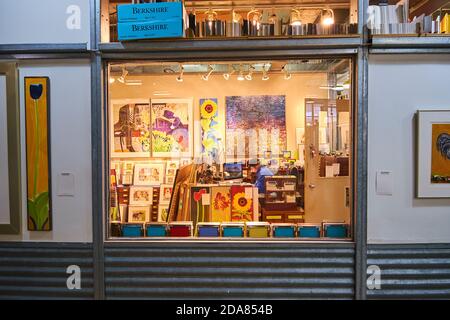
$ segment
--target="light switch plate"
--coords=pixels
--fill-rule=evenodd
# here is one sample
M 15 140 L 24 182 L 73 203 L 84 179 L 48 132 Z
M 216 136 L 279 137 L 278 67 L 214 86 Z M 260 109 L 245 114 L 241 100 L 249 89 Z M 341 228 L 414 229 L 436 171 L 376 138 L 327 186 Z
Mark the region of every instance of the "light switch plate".
M 58 174 L 58 176 L 57 195 L 60 196 L 74 196 L 75 194 L 75 177 L 73 173 L 67 172 L 62 172 Z
M 392 195 L 393 193 L 393 175 L 392 171 L 386 170 L 381 170 L 376 172 L 376 193 L 379 195 Z

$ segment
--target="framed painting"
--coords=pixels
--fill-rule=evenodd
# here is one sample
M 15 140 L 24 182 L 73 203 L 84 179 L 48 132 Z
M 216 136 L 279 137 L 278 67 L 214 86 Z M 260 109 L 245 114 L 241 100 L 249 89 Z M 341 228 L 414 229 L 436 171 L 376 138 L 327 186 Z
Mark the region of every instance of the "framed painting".
M 26 136 L 27 184 L 27 223 L 29 231 L 52 231 L 51 185 L 50 128 L 50 108 L 49 77 L 24 77 L 25 91 L 25 114 Z
M 158 207 L 158 221 L 156 222 L 167 222 L 168 215 L 168 211 L 169 205 L 167 204 L 160 204 Z
M 179 161 L 175 161 L 169 160 L 170 161 L 166 161 L 166 167 L 165 178 L 166 184 L 173 184 L 176 174 L 176 172 L 179 167 L 180 163 Z
M 219 140 L 221 140 L 221 137 L 219 129 L 218 98 L 209 98 L 207 99 L 199 99 L 200 113 L 201 139 L 202 149 L 202 154 L 207 157 L 213 159 L 218 159 L 219 153 Z
M 193 114 L 192 99 L 153 99 L 151 102 L 151 117 L 152 139 L 152 157 L 191 157 L 193 150 Z
M 172 193 L 173 188 L 173 184 L 162 184 L 160 188 L 160 193 L 159 204 L 165 204 L 169 205 Z
M 253 221 L 253 188 L 250 186 L 233 185 L 231 188 L 231 221 L 235 222 L 236 221 Z
M 226 155 L 228 158 L 239 157 L 254 158 L 264 156 L 266 151 L 271 151 L 273 156 L 279 156 L 281 151 L 286 149 L 287 138 L 286 133 L 286 100 L 284 95 L 275 96 L 267 95 L 259 96 L 228 96 L 225 98 L 226 102 Z
M 416 149 L 417 161 L 416 197 L 420 198 L 450 198 L 450 110 L 444 110 L 440 111 L 417 111 L 417 151 Z
M 112 99 L 110 102 L 110 112 L 109 116 L 110 122 L 110 151 L 111 157 L 150 157 L 151 148 L 150 103 L 148 99 L 132 99 L 118 100 Z
M 230 191 L 230 187 L 226 186 L 219 186 L 217 187 L 213 186 L 211 194 L 211 222 L 231 222 L 231 206 Z
M 129 206 L 128 209 L 128 222 L 142 223 L 149 222 L 150 222 L 150 207 L 148 206 Z
M 21 234 L 21 228 L 22 204 L 21 179 L 21 135 L 19 99 L 19 87 L 18 66 L 17 62 L 0 62 L 0 181 L 2 181 L 0 188 L 0 234 Z
M 133 181 L 134 185 L 141 186 L 146 186 L 159 185 L 164 183 L 164 163 L 136 163 L 134 166 L 134 176 Z
M 193 221 L 194 227 L 200 222 L 210 222 L 211 196 L 211 192 L 210 187 L 191 187 L 190 191 L 191 219 Z
M 130 196 L 129 201 L 130 205 L 151 205 L 153 201 L 153 189 L 152 187 L 142 186 L 131 186 L 130 189 Z

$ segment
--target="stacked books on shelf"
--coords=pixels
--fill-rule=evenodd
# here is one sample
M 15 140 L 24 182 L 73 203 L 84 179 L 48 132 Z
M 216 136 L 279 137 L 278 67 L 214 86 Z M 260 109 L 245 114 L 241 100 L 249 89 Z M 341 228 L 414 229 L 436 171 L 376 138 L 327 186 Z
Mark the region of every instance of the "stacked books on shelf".
M 412 34 L 418 32 L 418 23 L 414 20 L 409 23 L 409 0 L 401 0 L 395 5 L 388 5 L 383 3 L 379 5 L 371 5 L 368 9 L 368 20 L 367 25 L 372 34 Z
M 445 6 L 428 15 L 423 14 L 419 16 L 415 16 L 411 19 L 409 19 L 409 0 L 402 0 L 394 5 L 389 5 L 384 1 L 380 1 L 380 5 L 371 5 L 368 9 L 368 19 L 367 26 L 373 35 L 380 34 L 421 34 L 425 33 L 438 34 L 446 34 L 450 33 L 450 7 L 448 10 Z

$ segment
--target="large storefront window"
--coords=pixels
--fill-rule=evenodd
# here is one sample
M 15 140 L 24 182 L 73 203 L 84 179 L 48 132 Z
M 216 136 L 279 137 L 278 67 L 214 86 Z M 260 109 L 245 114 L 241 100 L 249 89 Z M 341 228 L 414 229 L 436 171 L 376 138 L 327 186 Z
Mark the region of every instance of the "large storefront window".
M 352 176 L 352 114 L 351 83 L 352 65 L 350 59 L 308 59 L 302 60 L 147 63 L 109 63 L 108 115 L 110 171 L 109 184 L 108 238 L 113 239 L 171 239 L 176 238 L 203 239 L 285 239 L 308 240 L 351 239 Z

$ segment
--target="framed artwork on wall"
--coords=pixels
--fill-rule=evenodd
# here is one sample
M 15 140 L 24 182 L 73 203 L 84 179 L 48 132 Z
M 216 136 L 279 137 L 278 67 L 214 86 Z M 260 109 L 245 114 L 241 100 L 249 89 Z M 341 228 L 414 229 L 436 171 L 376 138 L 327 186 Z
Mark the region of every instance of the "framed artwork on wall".
M 133 99 L 117 100 L 113 99 L 109 102 L 111 104 L 109 117 L 110 121 L 110 151 L 111 157 L 150 157 L 151 132 L 150 121 L 150 103 L 148 99 Z
M 226 105 L 226 154 L 227 158 L 240 157 L 245 157 L 250 158 L 258 156 L 263 156 L 266 151 L 271 151 L 273 156 L 279 156 L 282 150 L 286 150 L 287 143 L 286 128 L 286 97 L 283 95 L 262 95 L 260 96 L 229 96 L 225 97 Z
M 140 186 L 144 186 L 159 185 L 164 183 L 164 163 L 136 163 L 134 166 L 134 180 L 133 178 L 134 185 Z
M 153 99 L 151 102 L 151 117 L 152 139 L 152 157 L 191 157 L 193 150 L 193 104 L 192 99 Z
M 51 179 L 50 175 L 51 171 L 50 152 L 50 110 L 49 77 L 25 77 L 25 110 L 26 132 L 27 185 L 27 204 L 28 230 L 33 231 L 52 231 L 51 198 Z
M 416 166 L 417 170 L 416 179 L 416 196 L 419 198 L 450 198 L 450 110 L 445 110 L 437 111 L 417 111 L 417 141 L 416 154 L 417 162 Z
M 0 65 L 0 162 L 0 179 L 3 184 L 0 188 L 0 234 L 20 234 L 21 230 L 22 205 L 21 176 L 21 135 L 19 97 L 19 79 L 18 64 L 15 60 L 14 62 L 1 62 Z
M 200 113 L 201 139 L 202 149 L 202 154 L 212 159 L 217 159 L 219 152 L 219 139 L 221 139 L 219 128 L 218 100 L 217 98 L 216 98 L 210 98 L 206 99 L 199 99 Z

